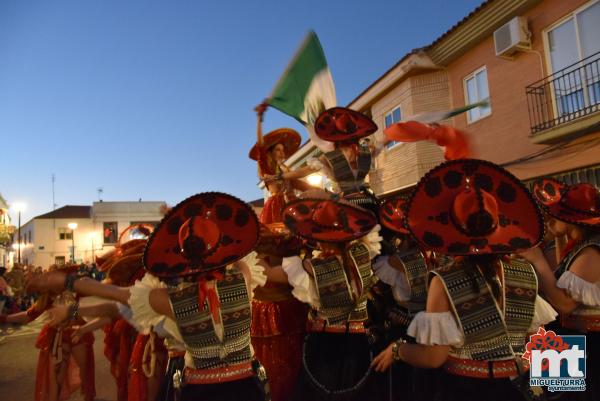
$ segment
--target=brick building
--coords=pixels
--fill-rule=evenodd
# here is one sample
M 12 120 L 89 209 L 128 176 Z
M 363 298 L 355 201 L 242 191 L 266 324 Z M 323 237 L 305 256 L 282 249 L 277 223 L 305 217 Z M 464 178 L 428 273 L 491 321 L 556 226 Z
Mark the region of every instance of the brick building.
M 380 128 L 374 135 L 382 135 L 385 127 L 400 120 L 409 120 L 417 114 L 459 107 L 490 97 L 490 107 L 476 109 L 452 119 L 449 123 L 468 132 L 473 148 L 472 157 L 490 160 L 505 166 L 523 180 L 552 175 L 570 181 L 588 181 L 600 184 L 600 0 L 487 0 L 427 47 L 417 49 L 406 55 L 354 99 L 348 106 L 371 116 Z M 443 160 L 441 148 L 429 143 L 391 144 L 379 155 L 369 176 L 370 185 L 381 198 L 409 190 L 426 171 Z M 319 153 L 309 142 L 287 161 L 293 168 L 302 165 L 306 158 Z

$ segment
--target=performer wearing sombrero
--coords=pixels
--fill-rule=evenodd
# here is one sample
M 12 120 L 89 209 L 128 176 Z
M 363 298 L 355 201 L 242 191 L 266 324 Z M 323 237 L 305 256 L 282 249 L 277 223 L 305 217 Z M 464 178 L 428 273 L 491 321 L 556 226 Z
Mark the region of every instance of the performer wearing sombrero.
M 586 392 L 571 395 L 573 399 L 596 400 L 600 398 L 600 319 L 600 196 L 598 188 L 586 183 L 567 185 L 553 179 L 542 179 L 535 183 L 533 193 L 547 215 L 546 228 L 557 238 L 566 236 L 569 240 L 556 271 L 552 271 L 549 262 L 540 248 L 534 248 L 520 254 L 533 264 L 539 277 L 542 291 L 553 306 L 559 311 L 561 316 L 559 334 L 586 334 Z
M 93 350 L 94 336 L 90 333 L 80 333 L 78 329 L 86 323 L 76 313 L 67 324 L 55 327 L 48 323 L 43 326 L 37 338 L 35 345 L 40 350 L 37 365 L 35 392 L 35 401 L 55 401 L 68 399 L 79 387 L 86 401 L 93 401 L 95 393 L 94 355 Z M 53 306 L 68 305 L 76 310 L 78 305 L 78 297 L 73 291 L 57 291 L 53 294 L 41 289 L 37 300 L 34 305 L 26 311 L 6 316 L 0 316 L 0 323 L 28 323 L 36 319 Z M 49 270 L 63 276 L 68 273 L 75 275 L 78 265 L 67 265 L 61 266 L 51 265 Z
M 408 333 L 416 339 L 416 344 L 409 344 L 400 339 L 392 349 L 393 357 L 419 367 L 429 368 L 444 366 L 444 382 L 439 395 L 442 400 L 514 400 L 525 399 L 523 393 L 531 394 L 537 390 L 528 388 L 529 376 L 521 376 L 522 357 L 529 334 L 537 331 L 540 326 L 555 319 L 556 312 L 537 295 L 537 280 L 532 266 L 526 262 L 502 257 L 533 247 L 539 243 L 543 235 L 542 218 L 536 204 L 523 184 L 509 172 L 489 162 L 472 159 L 462 159 L 445 162 L 428 172 L 418 183 L 409 201 L 407 216 L 408 227 L 422 248 L 455 256 L 454 262 L 431 273 L 426 307 L 426 311 L 418 313 L 409 326 Z
M 305 193 L 302 198 L 288 204 L 284 212 L 284 222 L 293 233 L 317 245 L 320 252 L 303 260 L 297 256 L 284 258 L 282 266 L 294 288 L 293 293 L 300 300 L 313 307 L 309 316 L 308 333 L 304 341 L 302 374 L 294 399 L 299 400 L 364 400 L 373 390 L 370 365 L 371 356 L 365 324 L 368 318 L 367 309 L 367 294 L 374 281 L 370 262 L 380 251 L 378 235 L 366 237 L 377 224 L 376 218 L 372 213 L 346 202 L 336 201 L 323 194 L 316 195 Z
M 373 266 L 374 273 L 379 279 L 373 293 L 386 295 L 379 297 L 381 305 L 378 309 L 382 309 L 383 319 L 380 323 L 383 327 L 383 349 L 374 359 L 372 365 L 375 371 L 382 372 L 388 370 L 390 399 L 397 400 L 429 400 L 433 398 L 438 376 L 437 371 L 429 369 L 418 369 L 402 362 L 393 364 L 392 349 L 396 340 L 403 338 L 410 341 L 414 341 L 406 332 L 412 320 L 417 313 L 425 310 L 427 293 L 427 278 L 429 271 L 436 267 L 436 259 L 432 252 L 427 253 L 421 250 L 406 226 L 407 197 L 398 197 L 386 201 L 380 206 L 379 220 L 382 225 L 382 235 L 386 244 L 383 248 L 384 254 L 378 257 Z M 438 259 L 442 261 L 444 257 L 440 255 Z
M 134 320 L 142 326 L 150 326 L 167 318 L 176 322 L 175 326 L 165 324 L 165 330 L 184 343 L 187 351 L 185 370 L 175 375 L 183 400 L 202 400 L 221 401 L 238 400 L 241 396 L 246 400 L 265 400 L 268 387 L 264 370 L 254 358 L 250 344 L 251 300 L 252 287 L 257 284 L 247 264 L 241 260 L 256 244 L 259 227 L 257 217 L 247 204 L 233 196 L 221 193 L 201 193 L 186 199 L 171 210 L 151 235 L 144 256 L 144 265 L 149 272 L 162 279 L 182 278 L 186 283 L 176 288 L 157 288 L 139 281 L 132 287 L 127 288 L 105 285 L 85 279 L 73 280 L 72 276 L 48 275 L 32 282 L 34 288 L 41 286 L 56 290 L 65 286 L 74 288 L 77 292 L 114 299 L 131 307 Z
M 142 328 L 133 321 L 130 309 L 113 301 L 79 307 L 78 314 L 84 317 L 97 318 L 84 326 L 84 331 L 93 330 L 95 326 L 91 322 L 109 319 L 105 329 L 105 356 L 109 359 L 111 370 L 116 382 L 118 400 L 137 401 L 152 401 L 157 400 L 159 390 L 165 377 L 164 373 L 167 362 L 167 352 L 162 338 L 168 335 L 158 325 L 150 330 Z M 122 231 L 114 249 L 97 258 L 99 270 L 108 273 L 105 282 L 122 287 L 129 287 L 144 276 L 143 255 L 147 240 L 154 227 L 146 224 L 135 224 Z M 53 325 L 59 324 L 68 319 L 70 315 L 68 306 L 60 306 L 50 309 L 49 314 Z M 162 335 L 156 335 L 155 329 Z
M 383 147 L 384 142 L 379 140 L 371 140 L 366 137 L 376 132 L 378 128 L 372 119 L 361 113 L 348 108 L 338 107 L 333 107 L 322 112 L 315 121 L 311 139 L 323 153 L 322 157 L 309 159 L 306 166 L 284 175 L 289 178 L 300 178 L 315 172 L 320 172 L 327 176 L 334 185 L 332 189 L 354 204 L 366 208 L 374 213 L 378 212 L 378 201 L 365 180 L 370 170 L 372 161 Z
M 273 266 L 281 266 L 281 257 L 297 254 L 302 246 L 302 241 L 290 233 L 283 224 L 282 213 L 286 202 L 295 198 L 295 190 L 307 190 L 310 186 L 302 181 L 284 177 L 291 171 L 283 162 L 300 147 L 300 135 L 294 130 L 287 128 L 277 129 L 262 137 L 262 119 L 267 106 L 261 103 L 256 109 L 258 117 L 257 134 L 257 142 L 251 150 L 249 156 L 258 162 L 259 174 L 271 194 L 266 201 L 260 216 L 261 225 L 260 238 L 256 248 L 256 258 L 250 258 L 249 264 L 262 264 L 268 273 L 269 279 L 265 286 L 256 289 L 252 302 L 252 319 L 251 332 L 252 344 L 257 358 L 265 368 L 268 375 L 272 401 L 288 401 L 295 387 L 301 365 L 302 342 L 304 335 L 307 310 L 305 305 L 293 297 L 286 275 L 281 269 Z
M 300 146 L 301 138 L 298 132 L 290 128 L 282 128 L 274 130 L 263 136 L 262 131 L 262 121 L 267 105 L 262 104 L 256 107 L 258 117 L 257 128 L 257 141 L 248 154 L 250 158 L 257 161 L 259 177 L 264 181 L 270 195 L 266 201 L 260 216 L 261 224 L 281 223 L 282 219 L 281 214 L 286 202 L 294 198 L 294 189 L 305 190 L 311 188 L 308 184 L 298 180 L 287 177 L 291 170 L 283 162 L 297 151 Z

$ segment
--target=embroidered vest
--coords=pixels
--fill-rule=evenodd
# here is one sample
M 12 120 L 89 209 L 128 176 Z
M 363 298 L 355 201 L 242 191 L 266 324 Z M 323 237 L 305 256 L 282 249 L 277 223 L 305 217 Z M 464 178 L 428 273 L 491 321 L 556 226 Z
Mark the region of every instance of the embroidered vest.
M 372 155 L 368 146 L 360 146 L 357 158 L 357 171 L 355 176 L 349 163 L 342 151 L 338 149 L 325 153 L 325 157 L 330 165 L 334 178 L 343 194 L 350 194 L 360 192 L 365 185 L 364 180 L 366 176 L 370 171 Z
M 416 313 L 425 310 L 427 295 L 427 276 L 429 271 L 424 256 L 420 250 L 416 249 L 411 249 L 401 254 L 397 252 L 395 256 L 401 262 L 404 268 L 404 272 L 410 291 L 410 298 L 404 305 L 399 305 L 395 302 L 389 307 L 386 313 L 388 324 L 393 328 L 402 329 L 404 333 L 410 324 Z
M 350 282 L 340 258 L 333 256 L 323 259 L 310 259 L 309 264 L 313 273 L 320 302 L 319 314 L 324 316 L 329 325 L 340 325 L 352 321 L 364 321 L 368 319 L 367 308 L 367 298 L 368 290 L 374 281 L 369 251 L 365 244 L 356 243 L 347 248 L 349 263 L 348 269 L 352 272 L 360 292 L 358 299 L 354 298 Z
M 561 314 L 560 318 L 562 326 L 583 332 L 593 331 L 597 332 L 600 331 L 600 306 L 592 306 L 580 304 L 568 315 Z M 586 248 L 592 246 L 600 250 L 600 235 L 597 235 L 579 244 L 563 258 L 557 269 L 556 273 L 558 277 L 570 270 L 571 266 L 578 255 Z
M 219 339 L 215 332 L 209 307 L 207 300 L 202 310 L 198 304 L 198 288 L 196 284 L 191 284 L 182 288 L 169 290 L 169 295 L 177 323 L 185 344 L 186 350 L 193 358 L 195 369 L 205 369 L 220 368 L 245 362 L 252 362 L 250 343 L 251 306 L 245 280 L 243 274 L 236 270 L 228 270 L 224 279 L 216 283 L 216 287 L 220 303 L 221 322 L 223 326 L 223 341 Z
M 475 268 L 474 275 L 470 275 L 462 268 L 441 269 L 430 273 L 438 276 L 443 281 L 446 291 L 453 306 L 453 310 L 465 338 L 464 344 L 459 348 L 452 348 L 450 352 L 452 356 L 464 359 L 483 360 L 492 360 L 509 359 L 513 357 L 509 344 L 517 355 L 524 352 L 527 333 L 534 315 L 537 290 L 537 279 L 532 266 L 527 262 L 519 260 L 511 260 L 510 263 L 501 262 L 504 275 L 504 312 L 503 316 L 482 274 Z M 474 286 L 473 279 L 478 285 Z

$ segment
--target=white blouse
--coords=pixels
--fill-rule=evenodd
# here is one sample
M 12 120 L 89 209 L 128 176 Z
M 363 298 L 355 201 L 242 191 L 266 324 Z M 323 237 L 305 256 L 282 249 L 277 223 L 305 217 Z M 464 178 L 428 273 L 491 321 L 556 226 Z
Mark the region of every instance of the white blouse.
M 393 296 L 396 302 L 405 302 L 410 300 L 411 296 L 411 290 L 405 273 L 396 269 L 389 264 L 389 256 L 380 256 L 373 265 L 373 270 L 376 276 L 383 282 L 391 286 Z
M 157 313 L 150 305 L 149 297 L 152 290 L 160 288 L 166 288 L 166 284 L 147 272 L 141 280 L 137 280 L 130 289 L 129 308 L 125 306 L 119 308 L 120 313 L 142 334 L 148 334 L 152 328 L 162 337 L 171 337 L 178 342 L 183 343 L 183 339 L 175 321 L 167 316 Z
M 418 312 L 407 329 L 407 334 L 415 338 L 417 343 L 425 345 L 448 345 L 453 347 L 460 348 L 464 343 L 465 336 L 459 326 L 454 314 L 450 311 L 437 313 L 427 312 Z M 532 333 L 537 332 L 539 327 L 555 320 L 558 314 L 549 303 L 539 296 L 536 295 L 534 315 L 530 326 L 528 332 Z
M 596 307 L 600 307 L 600 281 L 594 283 L 586 281 L 574 273 L 567 271 L 561 275 L 557 282 L 558 287 L 566 290 L 569 295 L 576 301 L 587 306 Z

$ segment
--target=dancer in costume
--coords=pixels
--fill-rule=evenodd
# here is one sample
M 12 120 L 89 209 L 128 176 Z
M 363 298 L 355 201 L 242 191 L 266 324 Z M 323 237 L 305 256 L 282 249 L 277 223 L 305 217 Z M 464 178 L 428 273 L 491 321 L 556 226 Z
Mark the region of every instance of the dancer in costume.
M 250 151 L 249 156 L 252 160 L 256 160 L 258 164 L 258 171 L 260 179 L 264 181 L 270 195 L 266 201 L 260 216 L 261 224 L 282 223 L 281 215 L 286 202 L 293 199 L 295 186 L 303 190 L 306 184 L 297 180 L 284 178 L 284 174 L 292 171 L 283 163 L 300 147 L 301 137 L 295 130 L 288 128 L 281 128 L 270 132 L 263 137 L 262 132 L 262 121 L 267 105 L 263 103 L 256 108 L 258 118 L 257 127 L 257 141 Z
M 417 339 L 414 345 L 399 339 L 390 350 L 390 359 L 401 360 L 418 367 L 430 368 L 443 366 L 445 371 L 443 385 L 438 396 L 443 400 L 523 400 L 539 392 L 539 388 L 529 389 L 529 378 L 522 368 L 522 357 L 529 334 L 537 331 L 540 326 L 555 319 L 556 313 L 537 293 L 537 280 L 533 267 L 525 261 L 505 258 L 510 254 L 533 247 L 542 240 L 543 230 L 541 214 L 530 194 L 520 181 L 507 171 L 489 162 L 472 159 L 446 161 L 429 172 L 419 181 L 409 201 L 407 216 L 408 227 L 422 248 L 455 256 L 454 262 L 431 272 L 426 310 L 417 314 L 408 328 L 408 334 Z
M 187 352 L 184 371 L 176 374 L 178 387 L 184 400 L 234 401 L 242 396 L 246 401 L 266 400 L 268 387 L 264 370 L 254 358 L 250 344 L 251 302 L 252 286 L 257 284 L 256 277 L 263 285 L 266 278 L 252 274 L 249 266 L 240 260 L 250 252 L 257 242 L 259 225 L 256 215 L 246 203 L 230 195 L 219 193 L 201 193 L 186 199 L 171 210 L 151 235 L 144 256 L 144 265 L 149 272 L 163 279 L 178 277 L 185 279 L 185 284 L 170 289 L 137 281 L 133 287 L 125 288 L 101 284 L 88 279 L 74 280 L 73 276 L 47 275 L 32 282 L 33 288 L 46 287 L 55 290 L 71 286 L 76 292 L 109 298 L 130 306 L 136 323 L 143 327 L 148 327 L 167 318 L 167 322 L 174 321 L 176 325 L 164 324 L 165 330 L 184 343 Z
M 300 136 L 296 131 L 286 128 L 278 129 L 269 133 L 263 137 L 261 124 L 263 114 L 267 106 L 263 104 L 256 108 L 258 116 L 257 142 L 250 151 L 249 157 L 258 161 L 260 178 L 264 180 L 270 194 L 261 213 L 260 220 L 262 224 L 259 243 L 256 248 L 257 256 L 249 263 L 262 265 L 268 272 L 269 280 L 265 286 L 256 288 L 252 302 L 252 321 L 251 330 L 252 344 L 257 358 L 265 368 L 268 375 L 272 401 L 285 401 L 289 400 L 295 387 L 301 366 L 302 341 L 304 337 L 307 312 L 306 305 L 294 298 L 286 275 L 281 269 L 271 266 L 280 266 L 282 257 L 298 253 L 303 242 L 292 235 L 282 223 L 282 213 L 286 202 L 295 198 L 295 189 L 308 189 L 309 185 L 298 179 L 284 179 L 283 175 L 291 171 L 283 162 L 297 150 L 300 144 Z
M 586 183 L 567 185 L 552 179 L 543 179 L 535 183 L 533 193 L 548 215 L 546 227 L 556 237 L 568 237 L 568 241 L 557 269 L 553 271 L 541 248 L 534 248 L 520 254 L 533 264 L 539 277 L 541 290 L 550 303 L 560 312 L 560 327 L 556 329 L 561 334 L 586 334 L 586 392 L 565 394 L 561 399 L 594 400 L 600 399 L 600 231 L 600 196 L 598 188 Z
M 111 372 L 115 378 L 117 387 L 117 399 L 129 401 L 153 401 L 157 399 L 159 390 L 165 377 L 167 354 L 163 339 L 153 331 L 148 332 L 136 325 L 132 318 L 131 310 L 115 302 L 81 306 L 79 316 L 108 319 L 105 341 L 105 353 L 111 365 Z M 144 275 L 142 259 L 147 240 L 154 227 L 150 225 L 138 224 L 128 227 L 121 233 L 115 249 L 97 259 L 100 270 L 107 272 L 107 283 L 123 287 L 131 286 Z M 69 317 L 69 305 L 51 309 L 52 324 L 59 324 Z M 88 323 L 84 331 L 92 330 L 98 326 Z M 130 240 L 130 234 L 134 234 L 135 238 Z
M 378 201 L 365 180 L 370 170 L 372 161 L 385 145 L 384 141 L 365 138 L 376 132 L 378 128 L 372 119 L 361 113 L 347 108 L 335 107 L 326 110 L 317 117 L 314 126 L 314 131 L 310 128 L 311 140 L 324 153 L 318 158 L 308 159 L 307 166 L 283 175 L 288 178 L 295 178 L 302 177 L 315 172 L 320 172 L 329 178 L 333 185 L 332 190 L 341 195 L 347 200 L 374 213 L 378 213 Z
M 49 323 L 45 324 L 39 334 L 35 346 L 40 349 L 38 359 L 35 390 L 35 401 L 55 401 L 68 399 L 80 387 L 85 400 L 92 401 L 95 396 L 95 379 L 93 346 L 94 338 L 91 333 L 84 334 L 77 329 L 86 324 L 75 312 L 68 324 L 53 328 Z M 0 317 L 0 322 L 17 323 L 23 324 L 31 322 L 53 306 L 64 305 L 78 305 L 78 299 L 75 293 L 68 291 L 61 291 L 53 295 L 45 291 L 41 291 L 39 297 L 35 304 L 26 311 Z M 60 267 L 53 265 L 49 269 L 63 275 L 67 271 L 74 275 L 77 270 L 78 265 L 71 265 Z
M 318 196 L 306 193 L 301 198 L 288 204 L 284 212 L 284 223 L 294 234 L 317 244 L 319 252 L 307 257 L 303 260 L 297 256 L 284 258 L 282 266 L 294 288 L 293 293 L 298 299 L 309 304 L 312 308 L 309 316 L 308 333 L 304 341 L 302 373 L 294 400 L 365 400 L 376 391 L 370 370 L 371 352 L 365 325 L 368 319 L 367 306 L 368 291 L 375 279 L 371 267 L 371 261 L 380 251 L 380 237 L 375 229 L 377 222 L 375 215 L 363 209 L 346 202 L 331 200 L 327 194 Z
M 406 198 L 399 198 L 385 201 L 380 208 L 380 221 L 388 235 L 384 234 L 384 242 L 387 238 L 386 254 L 379 256 L 373 266 L 374 273 L 380 280 L 376 286 L 377 292 L 388 296 L 383 300 L 384 308 L 383 315 L 385 332 L 383 336 L 385 347 L 374 360 L 373 367 L 378 372 L 384 371 L 390 366 L 388 373 L 390 394 L 388 400 L 428 400 L 433 399 L 438 377 L 437 370 L 415 368 L 403 362 L 390 365 L 392 346 L 400 338 L 414 342 L 413 338 L 407 335 L 407 330 L 412 320 L 417 313 L 425 310 L 427 294 L 427 278 L 429 271 L 435 267 L 436 261 L 434 257 L 428 257 L 426 253 L 420 250 L 418 245 L 406 227 Z M 385 291 L 387 286 L 390 291 Z

